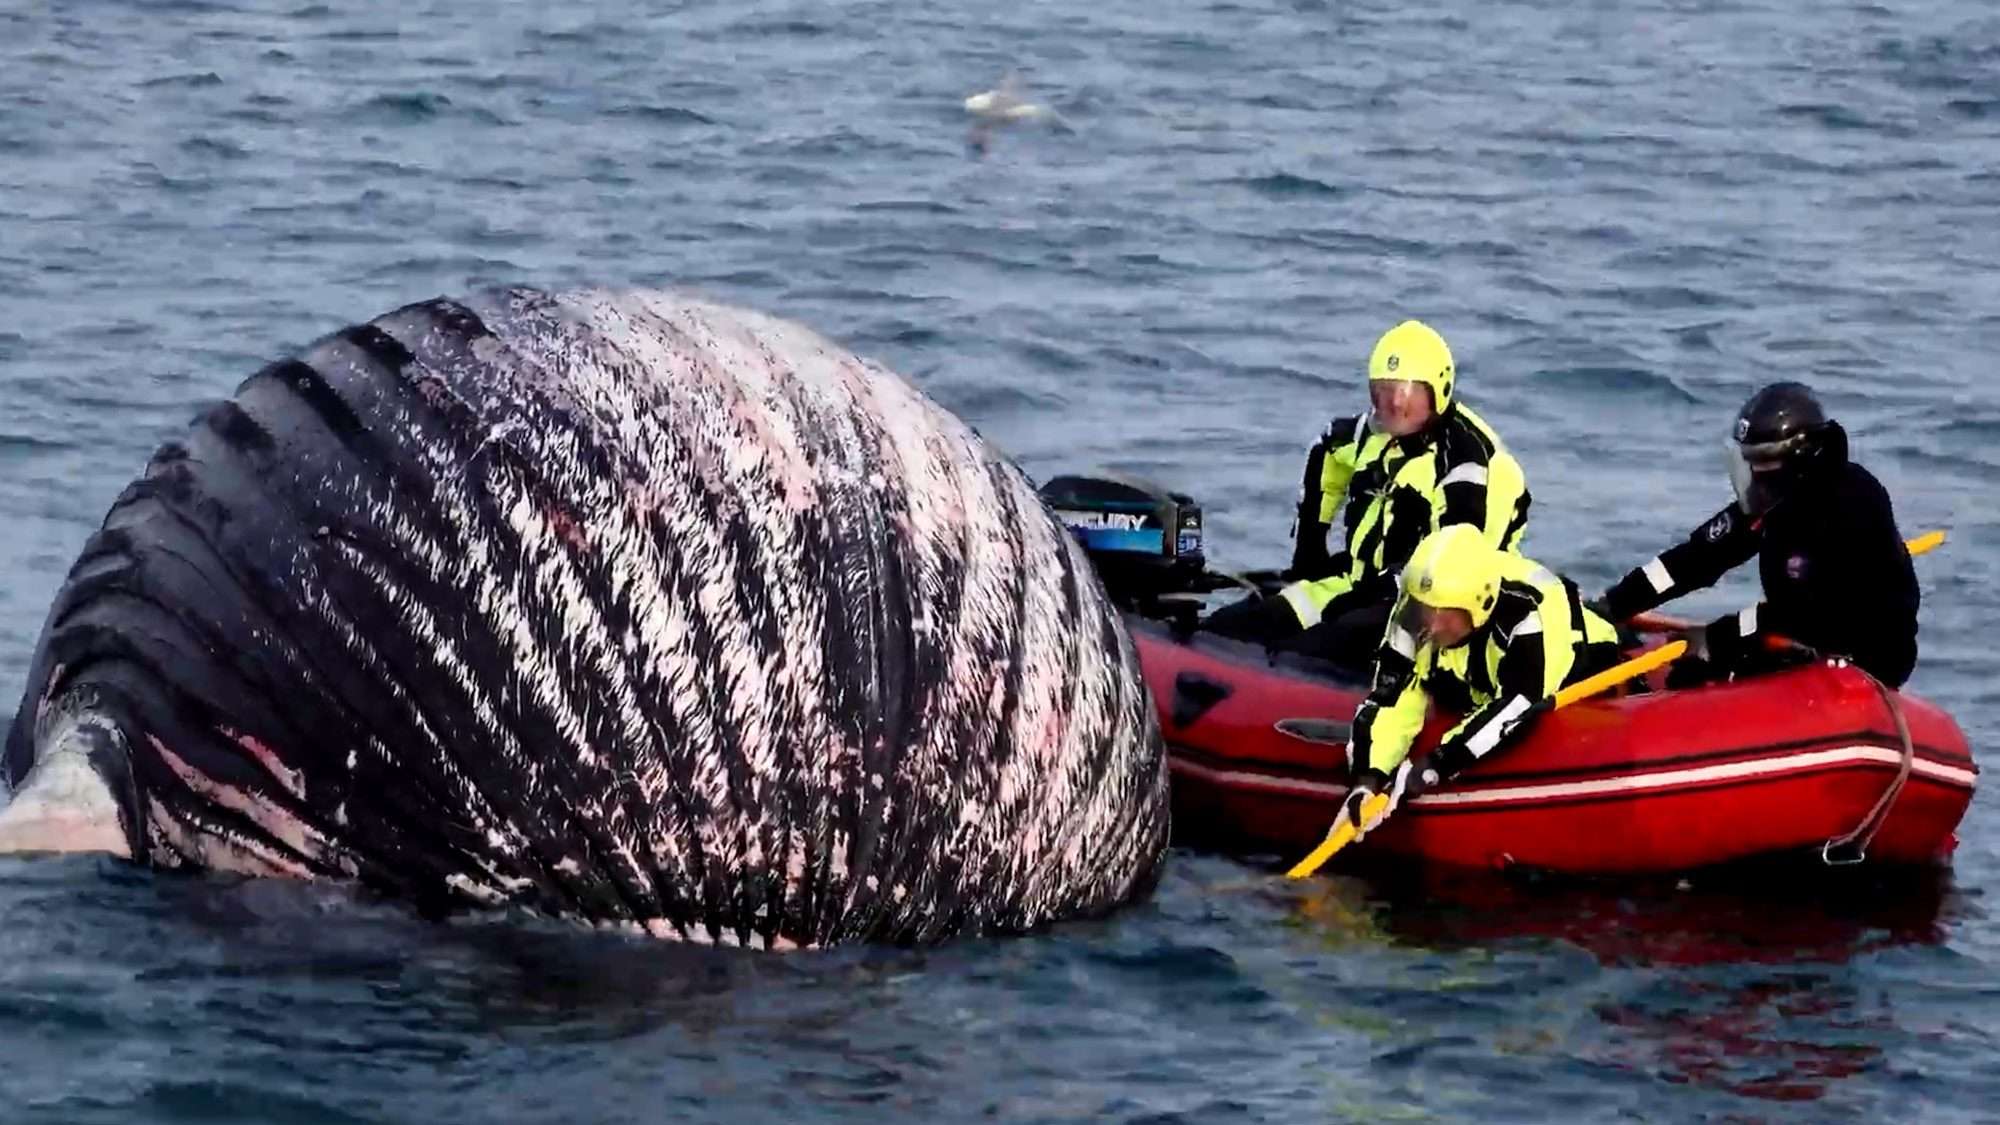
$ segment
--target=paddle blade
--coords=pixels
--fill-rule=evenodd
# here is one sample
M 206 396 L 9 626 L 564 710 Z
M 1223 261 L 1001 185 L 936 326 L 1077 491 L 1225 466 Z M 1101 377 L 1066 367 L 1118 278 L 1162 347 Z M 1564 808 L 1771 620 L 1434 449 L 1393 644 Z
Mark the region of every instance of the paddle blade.
M 1353 823 L 1341 817 L 1317 847 L 1288 871 L 1287 878 L 1298 879 L 1310 876 L 1331 857 L 1355 838 L 1356 832 Z M 1363 802 L 1361 813 L 1365 822 L 1375 822 L 1385 813 L 1389 800 L 1388 794 L 1375 794 Z
M 1913 557 L 1919 556 L 1943 544 L 1946 538 L 1946 532 L 1940 528 L 1914 537 L 1906 541 L 1906 546 L 1909 554 Z

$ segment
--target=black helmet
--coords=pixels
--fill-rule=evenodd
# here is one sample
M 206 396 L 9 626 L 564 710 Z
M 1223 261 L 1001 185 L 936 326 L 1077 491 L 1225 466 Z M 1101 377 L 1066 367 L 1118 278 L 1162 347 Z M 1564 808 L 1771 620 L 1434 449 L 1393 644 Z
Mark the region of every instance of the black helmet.
M 1728 447 L 1731 480 L 1743 508 L 1754 515 L 1769 510 L 1821 464 L 1846 459 L 1845 434 L 1825 413 L 1813 391 L 1796 381 L 1769 384 L 1753 394 L 1736 415 Z

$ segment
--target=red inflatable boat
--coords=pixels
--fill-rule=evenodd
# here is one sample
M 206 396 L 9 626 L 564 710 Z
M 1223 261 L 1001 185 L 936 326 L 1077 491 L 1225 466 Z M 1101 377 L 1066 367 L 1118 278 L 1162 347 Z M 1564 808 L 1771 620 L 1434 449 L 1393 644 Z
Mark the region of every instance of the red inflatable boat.
M 1455 867 L 1522 868 L 1577 874 L 1671 873 L 1791 853 L 1829 862 L 1936 864 L 1948 859 L 1978 775 L 1962 731 L 1946 713 L 1912 694 L 1884 693 L 1855 668 L 1818 663 L 1732 684 L 1596 698 L 1545 716 L 1523 741 L 1406 805 L 1354 850 Z M 1128 617 L 1168 744 L 1177 834 L 1231 845 L 1274 848 L 1293 860 L 1320 841 L 1345 790 L 1345 738 L 1364 688 L 1324 665 L 1287 656 L 1275 664 L 1262 648 L 1205 635 L 1183 643 L 1154 621 Z M 1449 727 L 1453 717 L 1433 715 L 1417 748 L 1421 754 Z M 1908 744 L 1899 732 L 1896 710 L 1907 724 Z
M 1816 662 L 1738 682 L 1668 692 L 1655 672 L 1651 691 L 1597 697 L 1545 715 L 1524 740 L 1406 805 L 1335 864 L 1373 855 L 1412 859 L 1440 870 L 1513 866 L 1572 874 L 1669 874 L 1787 855 L 1811 856 L 1814 863 L 1937 864 L 1950 857 L 1978 775 L 1963 733 L 1945 712 L 1916 696 L 1885 691 L 1858 669 Z M 1134 477 L 1103 474 L 1058 476 L 1039 492 L 1085 547 L 1108 592 L 1124 606 L 1167 741 L 1177 838 L 1270 849 L 1297 860 L 1322 839 L 1345 791 L 1347 724 L 1363 696 L 1363 686 L 1328 665 L 1205 634 L 1181 642 L 1161 621 L 1191 624 L 1205 594 L 1232 586 L 1275 591 L 1275 574 L 1230 576 L 1206 569 L 1201 509 L 1189 496 Z M 1454 720 L 1433 714 L 1416 748 L 1424 753 Z

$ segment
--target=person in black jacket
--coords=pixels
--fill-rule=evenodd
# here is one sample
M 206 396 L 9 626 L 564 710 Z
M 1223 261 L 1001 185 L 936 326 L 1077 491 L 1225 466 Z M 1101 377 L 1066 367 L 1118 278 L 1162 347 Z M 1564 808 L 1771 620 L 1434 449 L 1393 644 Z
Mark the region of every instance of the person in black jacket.
M 1773 666 L 1768 637 L 1780 636 L 1827 656 L 1845 657 L 1892 688 L 1905 683 L 1915 665 L 1919 593 L 1914 570 L 1887 492 L 1872 474 L 1850 459 L 1846 434 L 1825 412 L 1810 388 L 1795 382 L 1778 382 L 1758 390 L 1739 411 L 1728 447 L 1737 500 L 1698 527 L 1688 539 L 1627 574 L 1598 601 L 1607 617 L 1619 622 L 1714 582 L 1729 570 L 1757 555 L 1764 600 L 1742 611 L 1688 631 L 1689 655 L 1672 679 L 1676 685 L 1747 675 Z

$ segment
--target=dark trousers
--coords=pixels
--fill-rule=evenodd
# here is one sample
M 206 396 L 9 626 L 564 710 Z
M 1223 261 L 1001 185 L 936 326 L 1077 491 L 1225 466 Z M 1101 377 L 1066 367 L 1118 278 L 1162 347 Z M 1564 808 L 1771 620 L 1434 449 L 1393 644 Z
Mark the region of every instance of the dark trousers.
M 1278 596 L 1252 597 L 1216 610 L 1201 621 L 1198 628 L 1235 639 L 1261 644 L 1275 651 L 1295 652 L 1352 667 L 1369 668 L 1386 629 L 1391 604 L 1378 601 L 1343 609 L 1336 606 L 1315 625 L 1303 628 L 1290 605 Z

